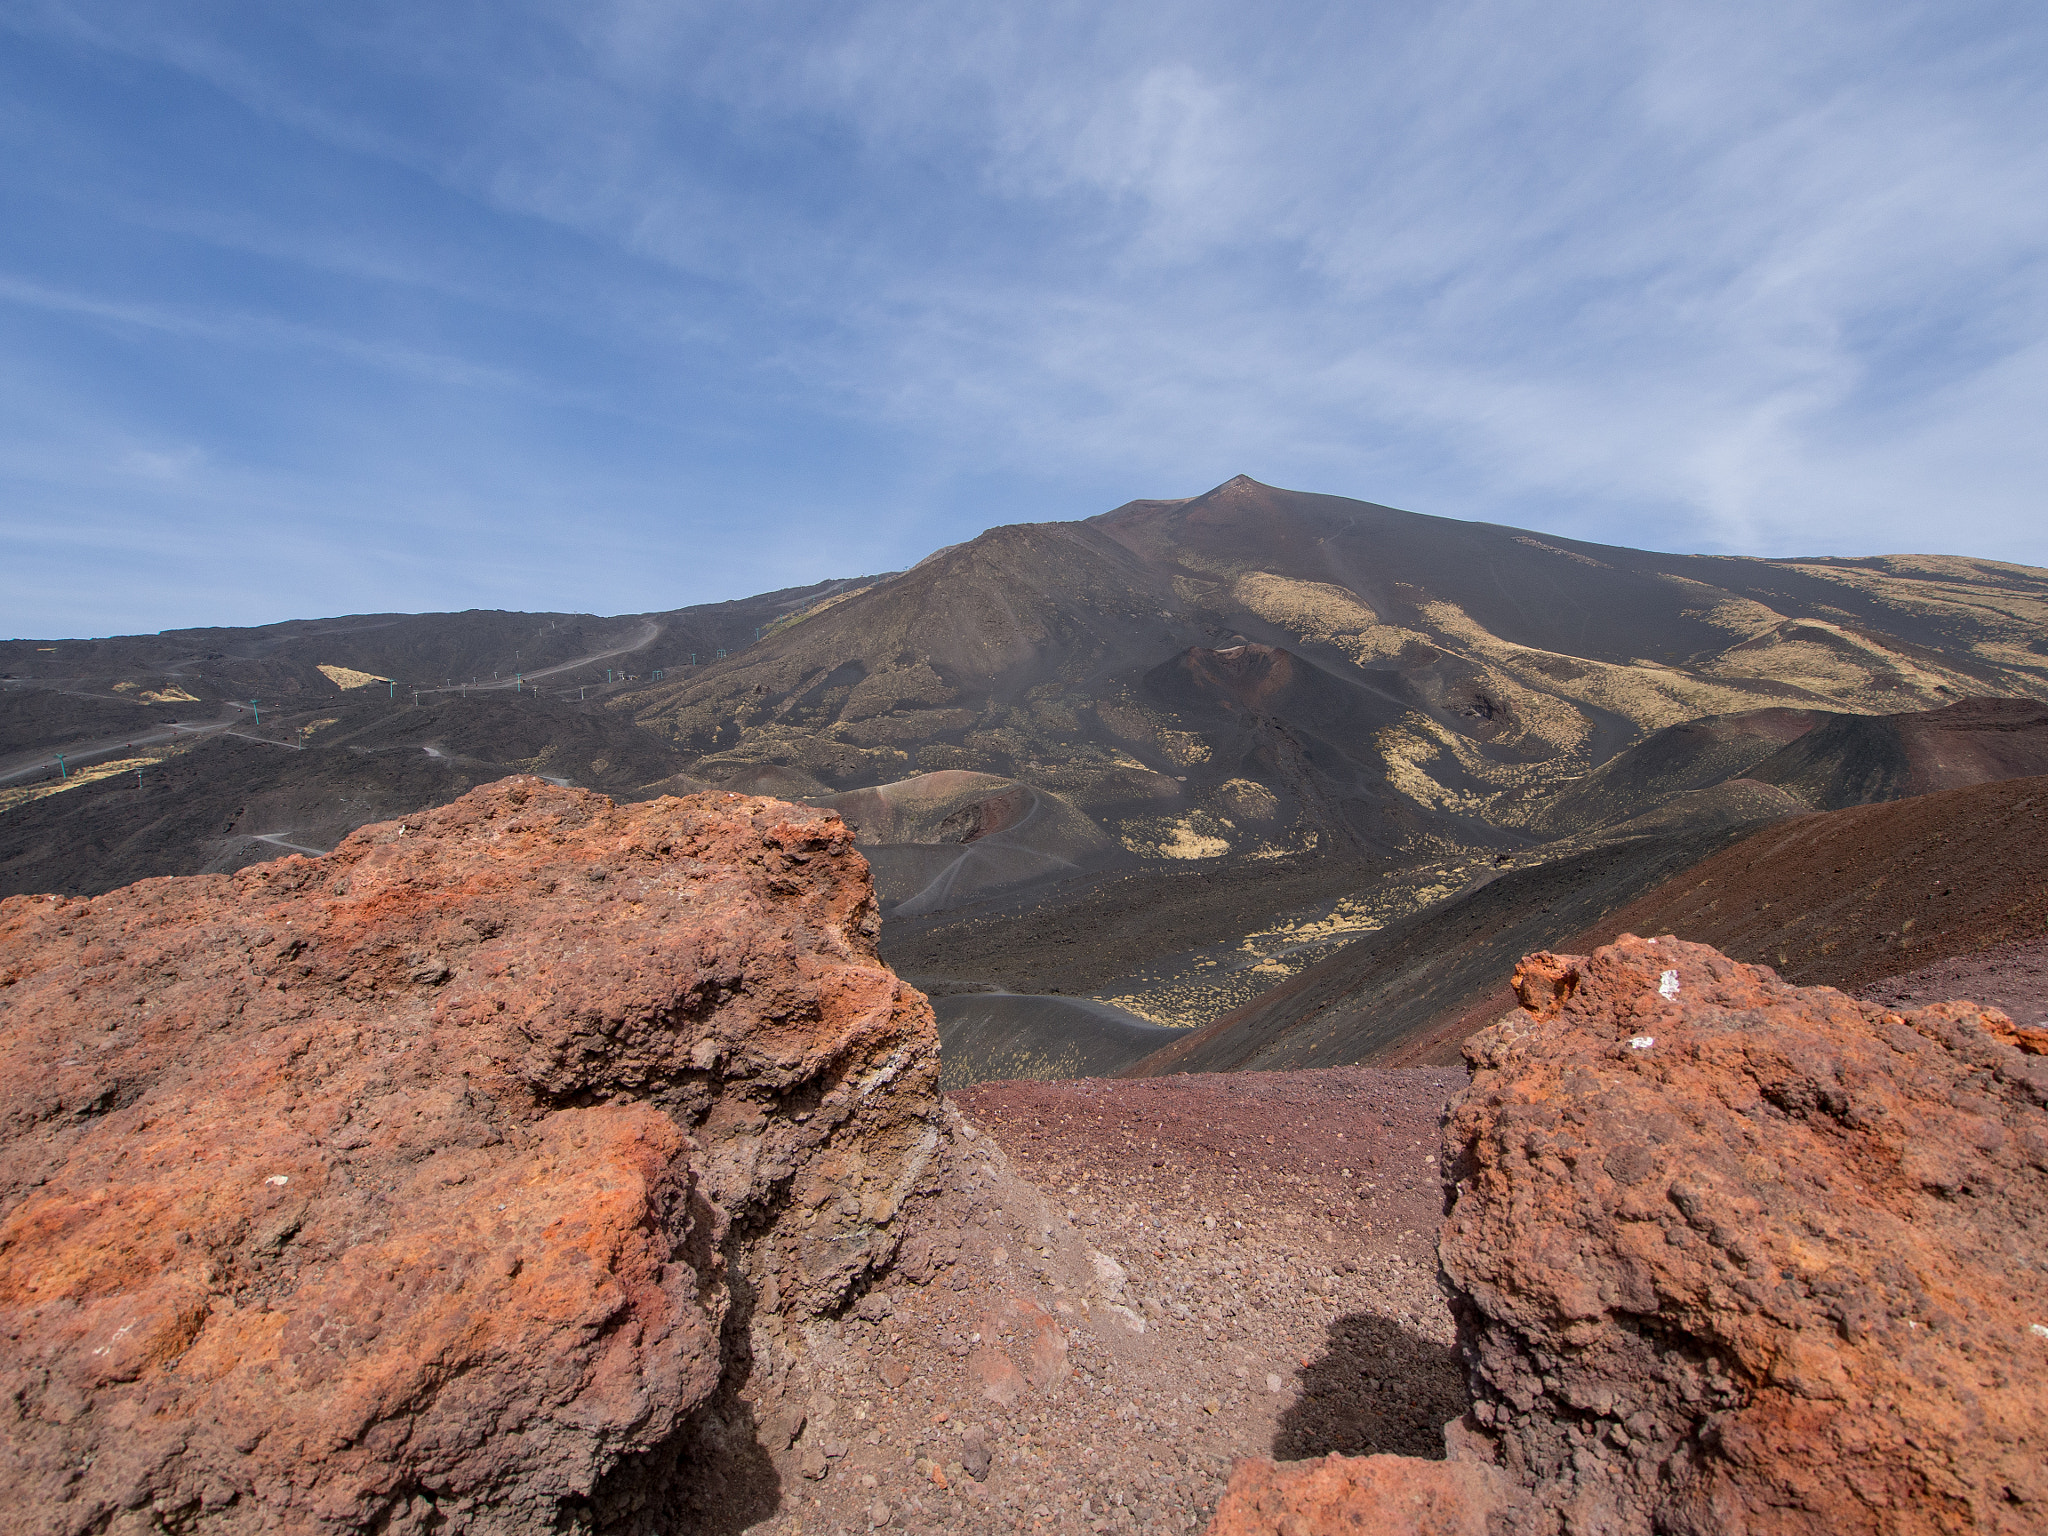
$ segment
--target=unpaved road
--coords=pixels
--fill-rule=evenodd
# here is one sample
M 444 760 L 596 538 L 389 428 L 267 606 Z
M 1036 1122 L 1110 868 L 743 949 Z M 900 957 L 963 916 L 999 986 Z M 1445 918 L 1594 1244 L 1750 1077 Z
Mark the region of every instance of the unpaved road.
M 490 682 L 417 689 L 420 694 L 441 693 L 472 693 L 518 687 L 535 681 L 640 650 L 651 644 L 664 630 L 660 623 L 651 620 L 645 622 L 639 632 L 626 643 L 548 666 L 519 673 L 513 678 L 499 678 Z

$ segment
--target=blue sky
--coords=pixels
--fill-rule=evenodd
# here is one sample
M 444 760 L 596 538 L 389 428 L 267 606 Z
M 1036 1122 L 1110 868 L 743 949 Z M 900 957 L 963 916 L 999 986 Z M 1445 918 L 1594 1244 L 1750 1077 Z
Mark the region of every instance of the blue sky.
M 381 609 L 649 610 L 900 565 L 999 522 L 1088 516 L 1135 497 L 1194 494 L 1240 471 L 1277 484 L 1653 548 L 1772 554 L 1933 550 L 2048 564 L 2048 9 L 2026 3 L 1400 4 L 684 4 L 621 0 L 299 6 L 147 0 L 0 0 L 0 633 L 67 636 Z

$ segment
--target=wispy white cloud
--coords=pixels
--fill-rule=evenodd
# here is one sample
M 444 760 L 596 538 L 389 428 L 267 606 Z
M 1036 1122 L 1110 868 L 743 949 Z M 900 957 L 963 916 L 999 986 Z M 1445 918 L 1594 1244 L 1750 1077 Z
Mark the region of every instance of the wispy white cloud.
M 519 392 L 606 420 L 607 515 L 643 527 L 677 478 L 720 487 L 714 517 L 799 516 L 860 563 L 858 532 L 888 529 L 890 564 L 999 515 L 1082 515 L 1127 495 L 1189 492 L 1232 473 L 1624 542 L 1764 552 L 1929 547 L 2048 562 L 2039 408 L 2048 335 L 2048 18 L 2024 4 L 1622 4 L 1449 0 L 1426 8 L 1043 5 L 577 3 L 347 9 L 294 25 L 241 25 L 253 12 L 49 0 L 12 18 L 43 44 L 183 81 L 233 104 L 280 155 L 354 178 L 364 224 L 329 243 L 284 199 L 187 197 L 108 216 L 377 293 L 374 316 L 212 293 L 132 298 L 9 263 L 90 320 L 98 303 L 205 343 L 323 352 L 410 377 L 459 414 L 464 396 Z M 415 441 L 363 483 L 379 497 L 410 495 L 391 467 L 458 484 L 489 435 L 452 432 L 441 463 Z M 507 457 L 564 486 L 589 463 L 529 435 Z M 204 444 L 209 466 L 233 461 L 232 441 Z

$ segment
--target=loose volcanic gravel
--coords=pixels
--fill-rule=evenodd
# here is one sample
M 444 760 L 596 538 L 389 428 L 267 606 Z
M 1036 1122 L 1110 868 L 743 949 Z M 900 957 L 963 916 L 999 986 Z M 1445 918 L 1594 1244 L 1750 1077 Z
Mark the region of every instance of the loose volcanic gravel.
M 2001 1009 L 2017 1024 L 2036 1027 L 2048 1024 L 2048 938 L 2026 942 L 2002 944 L 1870 984 L 1853 993 L 1863 1001 L 1902 1011 L 1958 998 Z
M 1442 1206 L 1436 1154 L 1443 1106 L 1466 1082 L 1462 1070 L 1337 1068 L 1302 1072 L 980 1085 L 949 1100 L 941 1153 L 913 1211 L 897 1267 L 838 1320 L 800 1331 L 757 1322 L 744 1410 L 771 1461 L 717 1529 L 769 1532 L 911 1531 L 1189 1532 L 1206 1525 L 1237 1458 L 1387 1451 L 1441 1457 L 1441 1427 L 1467 1407 L 1451 1322 L 1436 1285 L 1434 1243 Z

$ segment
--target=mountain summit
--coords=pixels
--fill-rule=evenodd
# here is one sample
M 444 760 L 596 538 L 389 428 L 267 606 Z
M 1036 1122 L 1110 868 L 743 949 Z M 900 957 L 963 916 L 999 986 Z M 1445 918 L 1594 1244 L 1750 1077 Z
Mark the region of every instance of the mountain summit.
M 1433 836 L 1510 845 L 1543 798 L 1649 733 L 1695 718 L 1775 707 L 1887 714 L 1984 694 L 2048 695 L 2038 619 L 2048 612 L 2048 572 L 1933 555 L 1792 561 L 1678 556 L 1617 548 L 1268 486 L 1242 475 L 1194 498 L 1136 501 L 1084 522 L 1007 525 L 935 555 L 912 570 L 828 601 L 714 668 L 640 690 L 634 717 L 690 755 L 692 776 L 733 786 L 811 784 L 820 794 L 948 768 L 1019 779 L 1068 798 L 1134 853 L 1205 858 L 1343 845 L 1365 851 L 1415 847 Z

